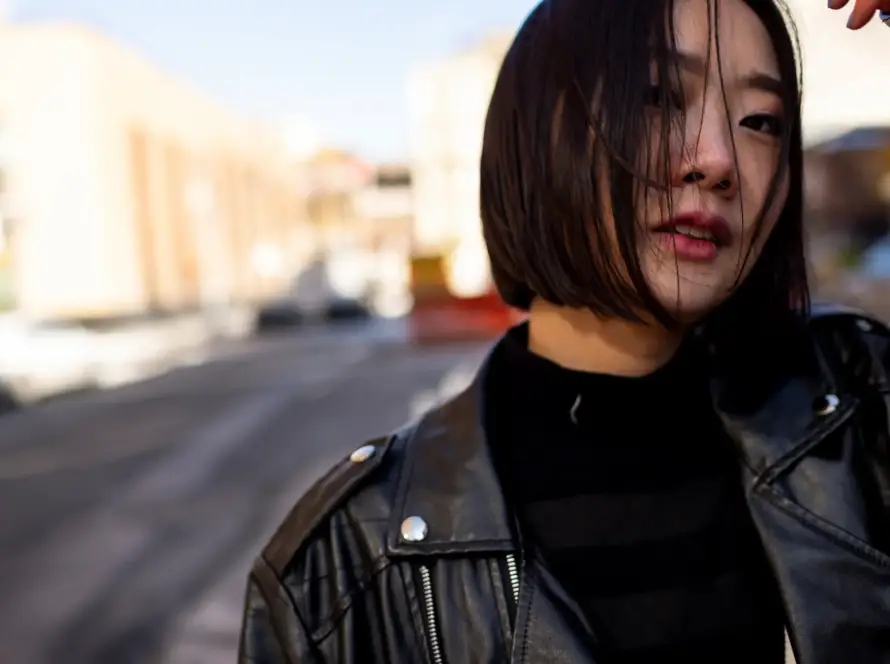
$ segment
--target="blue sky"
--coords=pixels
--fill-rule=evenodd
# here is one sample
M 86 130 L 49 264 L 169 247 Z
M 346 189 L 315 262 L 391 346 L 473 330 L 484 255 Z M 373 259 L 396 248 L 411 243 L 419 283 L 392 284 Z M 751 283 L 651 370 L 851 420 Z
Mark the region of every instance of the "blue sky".
M 306 118 L 328 142 L 354 149 L 373 159 L 394 159 L 405 155 L 405 80 L 412 63 L 442 56 L 493 29 L 516 27 L 534 5 L 533 0 L 243 0 L 19 0 L 11 3 L 11 17 L 26 20 L 75 20 L 95 26 L 125 42 L 168 71 L 206 91 L 212 97 L 245 112 L 277 121 L 292 118 Z

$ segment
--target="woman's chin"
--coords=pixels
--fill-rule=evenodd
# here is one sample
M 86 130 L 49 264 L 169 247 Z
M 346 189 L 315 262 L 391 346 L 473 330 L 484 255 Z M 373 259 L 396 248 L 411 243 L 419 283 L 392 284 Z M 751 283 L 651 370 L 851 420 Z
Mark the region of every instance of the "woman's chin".
M 685 324 L 694 324 L 718 307 L 726 300 L 727 294 L 725 290 L 698 283 L 681 283 L 679 289 L 676 280 L 673 284 L 659 288 L 652 288 L 658 302 L 678 321 Z

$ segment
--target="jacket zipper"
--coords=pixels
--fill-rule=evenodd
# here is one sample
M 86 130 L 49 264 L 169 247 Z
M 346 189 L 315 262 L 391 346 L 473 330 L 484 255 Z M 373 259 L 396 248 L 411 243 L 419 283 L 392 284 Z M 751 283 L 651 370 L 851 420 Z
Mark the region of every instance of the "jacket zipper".
M 520 577 L 517 562 L 514 554 L 507 554 L 506 559 L 507 570 L 515 604 L 518 606 L 520 590 Z
M 429 648 L 433 664 L 445 664 L 442 655 L 437 624 L 435 604 L 430 569 L 425 565 L 421 565 L 419 570 L 420 572 L 423 592 L 427 626 Z
M 433 664 L 444 664 L 439 637 L 434 596 L 430 568 L 424 564 L 419 567 L 424 598 L 424 605 L 427 628 L 429 648 Z M 520 590 L 520 576 L 515 554 L 507 554 L 506 562 L 510 585 L 514 602 L 518 605 Z

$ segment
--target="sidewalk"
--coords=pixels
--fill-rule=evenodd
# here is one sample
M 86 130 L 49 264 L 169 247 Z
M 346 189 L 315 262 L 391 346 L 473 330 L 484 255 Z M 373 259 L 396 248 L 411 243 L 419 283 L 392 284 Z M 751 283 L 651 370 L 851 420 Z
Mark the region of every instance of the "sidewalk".
M 99 389 L 107 389 L 150 378 L 175 368 L 201 363 L 211 354 L 215 343 L 241 340 L 249 335 L 252 315 L 246 308 L 228 310 L 214 317 L 206 313 L 192 313 L 160 320 L 144 321 L 122 325 L 105 330 L 91 331 L 95 381 Z

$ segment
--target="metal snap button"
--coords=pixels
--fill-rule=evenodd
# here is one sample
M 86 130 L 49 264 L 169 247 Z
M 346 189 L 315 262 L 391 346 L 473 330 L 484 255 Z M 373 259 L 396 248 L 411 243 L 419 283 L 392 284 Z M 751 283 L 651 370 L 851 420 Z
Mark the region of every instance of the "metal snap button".
M 826 416 L 836 411 L 840 403 L 840 398 L 833 394 L 828 394 L 816 399 L 813 405 L 813 409 L 816 414 L 820 416 Z
M 405 519 L 401 525 L 400 532 L 402 539 L 408 542 L 418 542 L 422 541 L 427 537 L 428 531 L 428 526 L 425 520 L 417 516 L 412 516 Z
M 373 457 L 376 451 L 376 447 L 372 445 L 366 445 L 354 451 L 349 458 L 352 463 L 362 463 Z

